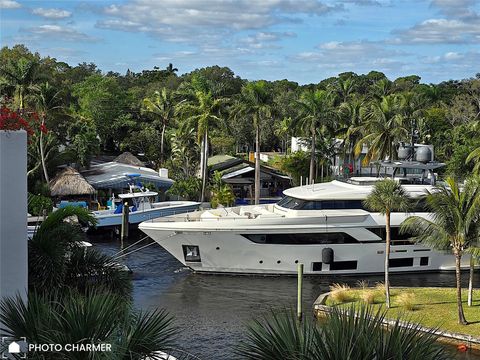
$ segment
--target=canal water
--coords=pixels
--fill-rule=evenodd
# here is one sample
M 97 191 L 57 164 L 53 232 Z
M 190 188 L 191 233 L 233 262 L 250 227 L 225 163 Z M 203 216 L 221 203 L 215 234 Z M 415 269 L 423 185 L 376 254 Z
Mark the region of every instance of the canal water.
M 209 275 L 196 274 L 185 268 L 174 258 L 156 243 L 146 248 L 125 257 L 124 262 L 133 272 L 133 295 L 135 306 L 140 309 L 166 308 L 175 317 L 177 326 L 181 329 L 180 341 L 183 349 L 203 360 L 219 359 L 226 360 L 236 359 L 233 350 L 244 335 L 245 324 L 273 308 L 283 308 L 296 306 L 296 277 Z M 361 278 L 357 277 L 337 276 L 339 277 L 305 277 L 304 282 L 304 308 L 306 313 L 311 312 L 312 304 L 318 295 L 329 290 L 330 283 L 337 282 L 353 285 Z M 452 286 L 454 279 L 454 273 L 429 273 L 418 274 L 391 275 L 391 285 L 396 286 Z M 95 247 L 107 254 L 118 253 L 119 243 L 115 241 L 104 241 L 97 237 L 92 240 Z M 460 353 L 451 356 L 457 359 L 480 359 L 479 355 Z M 372 285 L 383 280 L 383 276 L 370 276 L 366 278 Z M 140 243 L 127 251 L 137 249 L 146 243 Z M 480 282 L 477 277 L 476 287 L 480 287 Z

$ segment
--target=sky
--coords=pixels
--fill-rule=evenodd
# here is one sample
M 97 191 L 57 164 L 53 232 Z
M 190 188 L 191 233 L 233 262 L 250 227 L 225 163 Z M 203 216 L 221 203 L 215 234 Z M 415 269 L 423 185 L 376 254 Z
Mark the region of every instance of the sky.
M 237 0 L 94 0 L 82 1 L 0 0 L 0 42 L 2 46 L 25 44 L 30 50 L 75 65 L 82 62 L 94 62 L 103 71 L 115 71 L 123 74 L 129 69 L 136 72 L 156 66 L 164 68 L 171 62 L 180 74 L 211 65 L 229 66 L 241 78 L 275 80 L 287 79 L 301 84 L 314 83 L 346 71 L 352 71 L 361 74 L 374 70 L 384 72 L 390 79 L 413 74 L 419 75 L 424 83 L 437 83 L 445 80 L 470 78 L 480 71 L 480 0 Z

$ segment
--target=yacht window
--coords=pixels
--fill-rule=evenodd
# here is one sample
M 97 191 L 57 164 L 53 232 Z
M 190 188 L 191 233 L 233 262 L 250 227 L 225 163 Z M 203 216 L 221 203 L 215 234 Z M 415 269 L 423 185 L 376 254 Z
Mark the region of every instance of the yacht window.
M 393 268 L 396 267 L 406 267 L 413 266 L 413 263 L 414 259 L 412 258 L 398 258 L 394 259 L 389 259 L 389 267 Z
M 391 237 L 392 245 L 414 245 L 414 242 L 408 240 L 414 235 L 410 234 L 400 233 L 400 228 L 398 227 L 391 227 L 390 229 L 391 233 Z M 385 241 L 386 239 L 386 232 L 385 227 L 378 227 L 374 228 L 365 228 L 368 230 L 372 232 L 378 236 L 383 240 Z
M 362 200 L 327 200 L 311 201 L 303 200 L 287 196 L 286 196 L 276 204 L 279 206 L 295 210 L 321 210 L 344 209 L 364 209 L 363 205 Z
M 357 240 L 348 234 L 341 232 L 331 232 L 327 233 L 303 233 L 281 234 L 247 234 L 241 235 L 254 243 L 273 244 L 301 245 L 312 244 L 347 244 L 358 243 Z
M 313 262 L 312 265 L 312 271 L 322 271 L 322 262 Z
M 331 265 L 330 263 L 330 270 L 356 270 L 357 268 L 357 261 L 341 261 L 337 262 L 333 262 Z

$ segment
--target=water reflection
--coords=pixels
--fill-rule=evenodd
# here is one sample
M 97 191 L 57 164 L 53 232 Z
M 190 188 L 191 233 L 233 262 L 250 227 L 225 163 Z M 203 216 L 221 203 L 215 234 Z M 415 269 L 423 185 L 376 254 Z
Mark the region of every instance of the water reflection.
M 296 277 L 204 275 L 195 274 L 184 268 L 169 254 L 158 245 L 154 245 L 125 257 L 124 261 L 134 272 L 134 286 L 133 295 L 136 306 L 144 309 L 165 308 L 176 317 L 176 323 L 182 330 L 182 344 L 185 349 L 204 359 L 235 359 L 231 351 L 242 337 L 245 323 L 272 308 L 295 306 L 296 300 Z M 452 286 L 455 281 L 454 273 L 422 273 L 414 274 L 391 275 L 392 286 Z M 361 278 L 349 276 L 314 277 L 305 277 L 304 286 L 304 310 L 308 312 L 317 296 L 326 291 L 331 283 L 338 282 L 354 285 Z M 98 242 L 97 238 L 94 245 L 106 253 L 112 254 L 118 252 L 119 244 L 115 242 Z M 478 355 L 467 354 L 458 354 L 458 359 L 480 359 Z M 371 284 L 384 280 L 382 275 L 367 277 Z M 480 281 L 477 276 L 476 287 L 480 287 Z

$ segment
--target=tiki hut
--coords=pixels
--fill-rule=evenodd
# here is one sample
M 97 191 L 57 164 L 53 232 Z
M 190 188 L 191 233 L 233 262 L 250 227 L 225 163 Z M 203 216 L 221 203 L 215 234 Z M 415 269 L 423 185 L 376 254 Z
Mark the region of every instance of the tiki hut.
M 71 167 L 65 167 L 50 183 L 50 191 L 52 196 L 59 197 L 84 197 L 90 195 L 94 195 L 96 191 L 85 179 L 78 171 Z
M 135 166 L 145 167 L 145 164 L 131 153 L 129 152 L 124 152 L 117 157 L 112 161 L 116 162 Z

